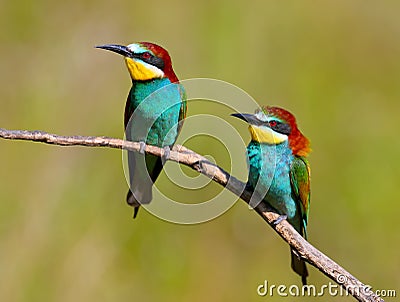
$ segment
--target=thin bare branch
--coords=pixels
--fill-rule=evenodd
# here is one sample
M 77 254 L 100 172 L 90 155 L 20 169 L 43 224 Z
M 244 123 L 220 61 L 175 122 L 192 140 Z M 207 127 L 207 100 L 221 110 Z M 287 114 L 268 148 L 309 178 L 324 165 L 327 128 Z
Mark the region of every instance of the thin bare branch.
M 280 216 L 269 210 L 264 203 L 260 203 L 255 209 L 260 216 L 292 247 L 297 251 L 300 257 L 318 269 L 332 280 L 340 285 L 359 301 L 384 301 L 382 299 L 356 278 L 335 262 L 321 252 L 308 242 L 285 220 L 277 225 L 273 222 Z M 0 128 L 0 138 L 12 140 L 25 140 L 63 146 L 72 146 L 105 147 L 130 150 L 131 151 L 139 151 L 141 145 L 137 142 L 131 142 L 102 136 L 98 137 L 76 136 L 61 136 L 41 131 L 9 130 Z M 177 162 L 185 165 L 212 179 L 226 188 L 249 204 L 252 192 L 246 189 L 246 185 L 242 182 L 229 174 L 221 168 L 207 160 L 206 158 L 183 146 L 176 145 L 170 153 L 169 160 Z M 164 149 L 153 146 L 146 145 L 145 152 L 158 156 L 164 156 Z

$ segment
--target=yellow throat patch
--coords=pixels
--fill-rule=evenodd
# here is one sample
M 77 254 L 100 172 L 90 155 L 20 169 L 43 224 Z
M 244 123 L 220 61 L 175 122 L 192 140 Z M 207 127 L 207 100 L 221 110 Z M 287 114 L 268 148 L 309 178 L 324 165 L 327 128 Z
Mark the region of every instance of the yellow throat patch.
M 161 78 L 165 75 L 164 74 L 161 70 L 154 66 L 134 60 L 135 59 L 125 57 L 125 62 L 127 66 L 129 72 L 133 80 L 140 80 L 138 81 L 150 80 L 156 78 Z
M 262 129 L 262 128 L 254 126 L 255 125 L 250 125 L 249 128 L 250 133 L 253 141 L 255 141 L 259 143 L 272 144 L 279 144 L 287 140 L 288 140 L 288 136 L 283 134 L 278 133 L 269 128 Z

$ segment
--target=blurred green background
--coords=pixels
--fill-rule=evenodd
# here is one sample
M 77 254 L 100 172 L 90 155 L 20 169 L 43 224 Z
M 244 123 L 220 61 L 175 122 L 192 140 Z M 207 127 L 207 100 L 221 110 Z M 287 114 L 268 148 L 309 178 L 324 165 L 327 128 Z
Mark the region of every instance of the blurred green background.
M 92 48 L 101 43 L 130 43 L 136 41 L 154 41 L 166 47 L 172 56 L 175 70 L 180 78 L 209 77 L 233 83 L 246 91 L 262 104 L 280 105 L 294 112 L 302 130 L 312 140 L 312 198 L 309 226 L 309 241 L 374 289 L 396 289 L 400 295 L 399 253 L 400 233 L 396 222 L 399 214 L 400 144 L 398 137 L 400 105 L 400 3 L 396 1 L 217 1 L 81 1 L 20 1 L 2 0 L 0 14 L 0 127 L 15 129 L 39 129 L 66 135 L 101 135 L 123 137 L 122 115 L 131 80 L 120 57 Z M 0 197 L 0 301 L 242 301 L 281 300 L 278 296 L 258 297 L 256 287 L 267 279 L 269 283 L 290 285 L 301 283 L 289 267 L 289 248 L 242 200 L 220 218 L 199 225 L 185 226 L 165 222 L 142 210 L 133 222 L 131 209 L 125 205 L 126 184 L 121 163 L 121 151 L 80 147 L 66 148 L 26 142 L 0 141 Z M 230 167 L 221 144 L 214 145 L 205 139 L 193 140 L 188 146 L 202 153 L 214 156 L 220 165 Z M 214 184 L 189 196 L 201 200 L 219 192 L 221 188 Z M 311 266 L 309 282 L 316 285 L 328 284 L 329 280 Z M 206 104 L 188 109 L 189 116 L 210 110 Z M 232 122 L 248 141 L 249 136 L 245 125 L 239 121 Z M 352 301 L 350 297 L 322 297 L 313 300 Z M 159 180 L 161 187 L 168 182 L 164 173 Z M 185 198 L 181 190 L 176 197 Z

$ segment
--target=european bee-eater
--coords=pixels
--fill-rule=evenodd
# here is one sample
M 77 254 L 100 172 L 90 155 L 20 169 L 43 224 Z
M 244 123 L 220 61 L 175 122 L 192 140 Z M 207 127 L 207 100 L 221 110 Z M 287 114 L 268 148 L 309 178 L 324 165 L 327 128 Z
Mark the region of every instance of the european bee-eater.
M 134 207 L 134 217 L 136 217 L 140 204 L 148 204 L 152 199 L 152 187 L 163 167 L 162 159 L 158 157 L 144 153 L 144 143 L 165 148 L 166 154 L 176 141 L 186 114 L 186 97 L 185 92 L 173 70 L 170 56 L 164 48 L 155 44 L 147 42 L 140 42 L 125 46 L 113 44 L 102 45 L 96 47 L 114 52 L 123 56 L 131 78 L 132 84 L 125 107 L 124 124 L 127 140 L 141 142 L 141 152 L 128 152 L 128 161 L 130 181 L 130 189 L 127 195 L 127 203 Z
M 309 141 L 298 129 L 295 117 L 289 112 L 282 108 L 266 106 L 252 114 L 231 114 L 236 117 L 246 121 L 249 125 L 249 129 L 251 136 L 251 141 L 247 148 L 247 153 L 249 169 L 248 183 L 260 196 L 264 196 L 263 201 L 265 201 L 281 215 L 277 222 L 285 218 L 307 240 L 307 234 L 306 230 L 308 218 L 310 199 L 310 167 L 306 158 L 310 151 Z M 306 278 L 308 274 L 305 262 L 298 257 L 292 249 L 292 269 L 301 276 L 303 284 L 306 284 Z

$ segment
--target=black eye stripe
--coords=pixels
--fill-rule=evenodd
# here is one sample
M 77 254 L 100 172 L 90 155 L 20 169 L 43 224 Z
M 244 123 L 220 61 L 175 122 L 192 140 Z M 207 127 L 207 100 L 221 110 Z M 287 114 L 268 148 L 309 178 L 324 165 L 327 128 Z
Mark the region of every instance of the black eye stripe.
M 150 54 L 150 53 L 145 53 L 150 55 L 150 57 L 146 58 L 142 54 L 138 56 L 141 60 L 162 70 L 164 69 L 164 65 L 165 65 L 164 61 L 160 58 Z M 145 55 L 147 56 L 149 55 Z
M 273 126 L 271 126 L 268 121 L 267 123 L 266 123 L 268 127 L 269 127 L 275 131 L 282 134 L 289 135 L 291 131 L 291 128 L 289 124 L 283 123 L 276 120 L 273 121 L 277 124 Z

